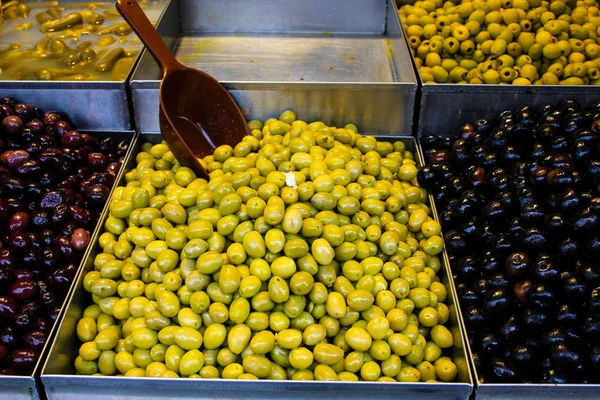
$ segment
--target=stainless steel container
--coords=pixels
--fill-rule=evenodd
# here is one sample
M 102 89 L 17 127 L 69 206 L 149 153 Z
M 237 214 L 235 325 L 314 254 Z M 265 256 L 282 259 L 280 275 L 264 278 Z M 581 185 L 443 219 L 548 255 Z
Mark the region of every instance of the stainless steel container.
M 0 80 L 0 97 L 14 97 L 20 101 L 32 104 L 46 111 L 61 111 L 68 112 L 71 119 L 78 129 L 88 131 L 119 131 L 133 129 L 133 118 L 130 112 L 130 96 L 128 88 L 128 81 L 137 62 L 141 58 L 141 50 L 126 79 L 119 81 L 48 81 L 22 80 L 14 81 Z M 94 2 L 91 1 L 68 0 L 61 0 L 62 4 L 76 3 L 81 4 Z M 151 12 L 153 18 L 162 15 L 162 11 L 158 5 Z M 32 13 L 43 11 L 43 8 L 35 8 Z M 0 42 L 0 46 L 7 45 L 8 41 Z M 32 30 L 37 29 L 37 25 Z
M 70 297 L 78 279 L 76 275 L 70 288 L 61 305 L 61 311 L 55 323 L 49 333 L 47 341 L 34 368 L 32 375 L 28 376 L 8 376 L 0 375 L 0 400 L 23 400 L 44 398 L 45 393 L 40 382 L 40 374 L 46 357 L 50 349 L 54 338 L 58 330 L 65 311 L 67 302 Z M 109 135 L 119 140 L 127 139 L 131 139 L 127 155 L 132 151 L 133 145 L 134 132 L 131 131 L 127 132 L 118 132 L 106 133 L 100 136 Z M 83 265 L 92 246 L 90 245 L 86 251 L 78 268 L 80 272 Z M 98 223 L 92 233 L 93 238 L 101 227 Z M 124 165 L 121 169 L 123 171 Z
M 158 30 L 178 59 L 188 66 L 200 69 L 214 76 L 230 91 L 247 116 L 263 120 L 275 115 L 268 114 L 273 110 L 293 109 L 301 112 L 301 118 L 308 120 L 321 120 L 337 127 L 344 122 L 341 117 L 355 115 L 354 123 L 383 134 L 411 134 L 417 83 L 410 60 L 409 50 L 401 29 L 395 3 L 391 0 L 307 0 L 300 2 L 292 0 L 257 0 L 250 2 L 243 0 L 171 0 L 158 26 Z M 142 132 L 158 132 L 158 91 L 161 76 L 158 67 L 148 52 L 144 53 L 131 81 L 136 128 Z
M 420 98 L 416 118 L 416 131 L 419 136 L 431 134 L 441 136 L 455 136 L 461 127 L 478 119 L 494 120 L 500 112 L 506 109 L 513 109 L 525 105 L 530 105 L 536 109 L 546 104 L 557 104 L 567 98 L 575 100 L 582 104 L 588 104 L 600 100 L 600 86 L 584 86 L 540 85 L 536 86 L 485 84 L 466 85 L 462 84 L 424 84 L 417 67 L 415 67 L 416 74 L 419 86 Z M 416 66 L 414 54 L 410 52 L 412 63 Z M 397 5 L 401 6 L 407 2 L 403 0 L 399 0 Z
M 525 400 L 542 399 L 564 399 L 571 398 L 592 400 L 600 398 L 600 385 L 596 384 L 533 384 L 505 383 L 501 384 L 491 383 L 482 383 L 476 368 L 473 362 L 473 353 L 469 342 L 467 330 L 465 325 L 460 306 L 460 300 L 455 288 L 454 279 L 451 279 L 451 284 L 454 291 L 455 299 L 455 303 L 458 307 L 457 312 L 459 319 L 463 325 L 463 330 L 466 340 L 466 347 L 467 357 L 470 362 L 470 368 L 475 385 L 474 398 L 484 400 L 508 400 L 521 399 Z M 443 249 L 443 256 L 448 272 L 448 276 L 452 276 L 449 258 L 447 251 Z M 505 108 L 503 103 L 499 103 L 499 108 L 492 109 L 491 114 L 496 115 Z M 442 136 L 457 136 L 457 129 Z M 475 117 L 466 121 L 465 123 L 473 123 L 478 118 L 483 118 L 476 115 Z M 430 200 L 436 216 L 437 212 L 432 196 Z M 516 103 L 511 108 L 517 107 L 524 104 Z M 444 125 L 437 125 L 441 129 Z M 420 136 L 427 134 L 420 132 Z
M 82 284 L 85 274 L 93 268 L 93 259 L 100 250 L 97 240 L 101 232 L 97 231 L 93 238 L 93 246 L 87 257 L 85 266 L 78 276 L 76 289 L 72 292 L 62 322 L 43 370 L 41 378 L 49 400 L 75 400 L 87 395 L 99 400 L 148 400 L 164 398 L 241 399 L 261 399 L 266 398 L 289 399 L 331 398 L 340 399 L 363 399 L 370 395 L 383 399 L 396 399 L 401 396 L 408 399 L 468 399 L 473 389 L 469 362 L 466 357 L 466 344 L 462 331 L 463 323 L 455 312 L 456 296 L 452 283 L 448 280 L 449 270 L 446 264 L 440 273 L 448 289 L 448 304 L 451 311 L 452 330 L 458 343 L 454 349 L 454 359 L 459 369 L 459 383 L 387 383 L 365 382 L 328 382 L 262 381 L 165 379 L 80 376 L 74 374 L 73 362 L 78 353 L 79 342 L 76 336 L 76 325 L 86 306 L 91 303 L 91 295 L 85 291 Z M 121 184 L 125 172 L 134 167 L 136 150 L 146 141 L 157 142 L 161 136 L 154 134 L 140 135 L 121 175 Z M 402 140 L 407 144 L 407 148 L 417 154 L 420 163 L 423 159 L 413 137 L 385 136 L 376 135 L 379 139 Z M 109 214 L 106 209 L 103 222 Z
M 454 136 L 462 126 L 477 119 L 495 120 L 500 112 L 506 109 L 514 109 L 519 106 L 530 105 L 536 109 L 546 104 L 558 104 L 562 100 L 568 98 L 576 100 L 581 104 L 586 104 L 596 101 L 600 101 L 600 87 L 596 86 L 523 86 L 501 85 L 467 85 L 445 84 L 423 84 L 419 75 L 419 80 L 421 84 L 421 93 L 420 108 L 418 120 L 418 135 L 424 135 L 431 134 L 445 136 Z

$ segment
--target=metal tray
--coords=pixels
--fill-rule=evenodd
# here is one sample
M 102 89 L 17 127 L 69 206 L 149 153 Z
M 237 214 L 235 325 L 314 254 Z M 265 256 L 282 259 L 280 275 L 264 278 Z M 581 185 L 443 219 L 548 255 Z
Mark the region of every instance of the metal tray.
M 78 276 L 80 272 L 77 273 L 61 305 L 61 311 L 56 320 L 49 333 L 46 344 L 42 350 L 33 371 L 32 375 L 26 376 L 8 376 L 0 375 L 0 400 L 14 400 L 43 399 L 45 394 L 40 379 L 40 375 L 45 359 L 49 352 L 57 332 L 66 309 L 66 305 L 78 281 Z M 130 145 L 126 157 L 128 158 L 134 146 L 135 133 L 131 131 L 127 132 L 106 132 L 102 134 L 96 134 L 89 132 L 94 136 L 105 136 L 109 135 L 117 140 L 130 139 Z M 90 251 L 94 247 L 90 245 L 85 252 L 77 270 L 81 271 Z M 97 233 L 103 226 L 97 223 L 91 237 L 96 237 Z M 120 170 L 119 174 L 126 168 L 124 163 Z M 120 174 L 115 181 L 118 182 Z M 115 184 L 111 190 L 118 185 Z M 108 201 L 105 207 L 108 208 Z
M 537 86 L 486 84 L 467 85 L 463 84 L 424 84 L 416 65 L 414 55 L 409 51 L 411 60 L 418 80 L 420 96 L 415 114 L 417 135 L 456 136 L 461 127 L 478 119 L 494 120 L 499 112 L 508 109 L 513 109 L 525 105 L 530 105 L 536 109 L 546 104 L 557 104 L 565 98 L 570 98 L 584 104 L 600 101 L 600 86 L 587 85 L 583 86 L 541 85 Z M 403 0 L 398 0 L 399 6 L 407 2 Z M 407 37 L 402 26 L 403 34 Z
M 43 368 L 41 379 L 49 400 L 78 400 L 83 396 L 91 396 L 99 400 L 150 400 L 164 398 L 241 399 L 261 399 L 266 398 L 289 399 L 331 398 L 340 399 L 361 399 L 374 395 L 382 399 L 396 399 L 401 396 L 408 399 L 455 399 L 468 399 L 473 389 L 469 363 L 466 357 L 463 323 L 455 312 L 456 296 L 452 282 L 447 280 L 449 268 L 445 263 L 441 273 L 450 293 L 448 300 L 452 321 L 456 324 L 451 328 L 459 330 L 461 339 L 454 350 L 454 359 L 458 366 L 460 382 L 448 383 L 305 382 L 289 381 L 249 381 L 205 379 L 197 380 L 81 376 L 74 374 L 73 362 L 78 353 L 78 342 L 75 331 L 77 322 L 90 301 L 90 295 L 83 288 L 82 282 L 86 273 L 93 269 L 93 259 L 100 250 L 97 241 L 101 231 L 97 230 L 83 270 L 78 274 L 76 287 L 72 293 L 57 335 L 54 340 L 49 356 Z M 160 142 L 160 136 L 156 134 L 139 135 L 125 168 L 121 169 L 120 184 L 126 172 L 135 166 L 135 155 L 145 141 Z M 422 163 L 422 156 L 413 137 L 383 136 L 375 135 L 381 140 L 402 140 L 407 144 L 407 148 L 417 154 L 418 161 Z M 107 218 L 109 212 L 105 209 L 102 221 Z
M 292 0 L 255 0 L 250 3 L 244 0 L 171 0 L 158 26 L 159 32 L 179 60 L 186 65 L 206 71 L 220 81 L 231 93 L 248 117 L 266 119 L 273 109 L 301 109 L 307 120 L 323 120 L 331 125 L 339 126 L 344 122 L 340 118 L 347 115 L 356 115 L 354 123 L 384 134 L 411 134 L 417 83 L 410 61 L 409 51 L 401 29 L 396 6 L 393 0 L 307 0 L 300 2 Z M 137 129 L 143 132 L 159 132 L 158 120 L 160 71 L 150 54 L 146 50 L 130 82 Z
M 13 97 L 28 103 L 34 104 L 42 109 L 50 111 L 69 111 L 70 118 L 80 130 L 91 131 L 119 131 L 133 129 L 133 119 L 130 113 L 130 94 L 128 88 L 128 81 L 143 52 L 140 51 L 126 79 L 119 81 L 40 81 L 30 80 L 10 81 L 0 80 L 0 97 Z M 160 10 L 152 10 L 153 18 L 162 15 L 167 0 Z M 61 0 L 62 3 L 92 3 L 92 1 L 68 0 Z M 36 13 L 43 9 L 35 9 Z
M 565 399 L 570 398 L 596 400 L 600 398 L 600 384 L 542 384 L 498 383 L 481 383 L 478 373 L 473 361 L 472 352 L 465 323 L 461 311 L 460 300 L 455 288 L 454 279 L 452 278 L 450 283 L 454 292 L 454 304 L 458 305 L 457 313 L 461 322 L 465 340 L 465 350 L 470 364 L 469 366 L 475 385 L 473 398 L 479 400 L 507 400 L 522 399 L 526 400 L 557 399 Z M 451 271 L 449 257 L 446 249 L 444 247 L 443 254 L 444 263 L 448 272 L 448 276 L 453 276 Z M 437 212 L 433 198 L 430 194 L 430 201 L 435 214 L 437 217 Z M 454 132 L 443 135 L 449 137 L 457 135 L 457 129 Z M 478 118 L 471 118 L 464 123 L 471 123 Z M 492 109 L 491 113 L 499 113 L 501 109 Z M 419 140 L 418 142 L 419 149 L 422 149 Z M 517 107 L 521 104 L 516 103 Z M 585 100 L 582 104 L 586 104 Z

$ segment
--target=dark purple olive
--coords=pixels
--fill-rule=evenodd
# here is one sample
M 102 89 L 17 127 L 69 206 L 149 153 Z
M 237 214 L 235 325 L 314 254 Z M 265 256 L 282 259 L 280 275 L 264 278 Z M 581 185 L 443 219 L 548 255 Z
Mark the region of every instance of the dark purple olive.
M 52 211 L 58 206 L 62 204 L 64 200 L 62 195 L 57 191 L 50 191 L 44 194 L 40 200 L 40 208 L 46 211 Z
M 500 333 L 505 340 L 511 342 L 515 341 L 520 338 L 520 333 L 518 323 L 518 319 L 516 315 L 510 315 L 503 323 L 500 327 L 499 330 Z
M 20 349 L 12 352 L 10 356 L 11 362 L 11 367 L 20 374 L 29 374 L 32 372 L 35 365 L 37 361 L 38 356 L 36 352 L 32 349 Z
M 100 184 L 95 184 L 90 186 L 86 197 L 87 201 L 90 206 L 95 208 L 103 206 L 107 202 L 110 191 L 106 185 Z
M 27 333 L 24 338 L 24 343 L 28 348 L 36 350 L 41 351 L 45 345 L 47 340 L 47 336 L 46 332 L 34 330 Z
M 12 215 L 9 219 L 7 225 L 9 235 L 16 232 L 21 232 L 26 230 L 28 226 L 29 222 L 29 215 L 24 212 L 17 212 Z
M 15 115 L 10 115 L 5 117 L 2 121 L 2 127 L 7 134 L 13 135 L 18 133 L 22 129 L 23 125 L 23 120 L 19 116 Z
M 53 249 L 49 247 L 47 247 L 42 250 L 41 259 L 42 257 L 42 264 L 43 264 L 45 268 L 52 268 L 56 266 L 60 258 L 60 253 L 56 250 Z
M 0 296 L 0 320 L 5 321 L 9 321 L 13 320 L 19 309 L 18 303 L 12 298 L 7 296 Z
M 38 293 L 38 289 L 36 283 L 29 279 L 18 279 L 10 286 L 9 291 L 11 297 L 21 302 L 26 301 L 34 297 Z
M 89 153 L 87 156 L 87 161 L 89 166 L 91 170 L 100 171 L 106 169 L 106 168 L 108 164 L 108 159 L 104 154 L 100 153 Z

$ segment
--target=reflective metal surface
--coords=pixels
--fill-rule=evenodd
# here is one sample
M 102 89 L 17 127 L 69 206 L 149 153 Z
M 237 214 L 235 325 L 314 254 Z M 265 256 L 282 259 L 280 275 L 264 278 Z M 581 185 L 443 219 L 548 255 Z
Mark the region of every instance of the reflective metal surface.
M 49 400 L 80 400 L 83 395 L 100 400 L 149 400 L 165 398 L 238 399 L 308 399 L 312 398 L 349 399 L 363 399 L 370 395 L 383 399 L 451 399 L 468 399 L 473 389 L 469 364 L 466 360 L 464 335 L 460 335 L 461 321 L 456 313 L 451 313 L 451 317 L 460 339 L 454 350 L 453 357 L 459 368 L 459 383 L 406 383 L 342 382 L 248 381 L 203 379 L 199 380 L 74 376 L 73 362 L 78 353 L 79 342 L 76 336 L 76 325 L 85 308 L 91 301 L 91 295 L 84 290 L 82 283 L 85 274 L 93 268 L 93 259 L 101 250 L 97 242 L 101 231 L 96 229 L 83 269 L 77 277 L 76 289 L 72 292 L 59 331 L 43 369 L 41 378 Z M 125 173 L 136 166 L 135 156 L 145 141 L 159 142 L 161 138 L 159 134 L 145 134 L 139 136 L 119 177 L 119 183 L 123 183 Z M 418 162 L 422 163 L 423 158 L 414 138 L 389 135 L 373 135 L 382 140 L 403 140 L 408 149 L 416 153 Z M 455 310 L 456 297 L 451 281 L 447 280 L 449 269 L 446 263 L 440 273 L 450 293 L 448 303 L 450 310 Z M 105 209 L 101 222 L 108 217 L 109 210 Z
M 130 97 L 128 87 L 128 82 L 137 63 L 137 61 L 132 66 L 126 79 L 119 81 L 15 81 L 0 80 L 0 93 L 2 97 L 12 97 L 26 103 L 32 104 L 46 111 L 61 111 L 68 112 L 71 119 L 78 129 L 88 131 L 120 131 L 132 129 L 133 118 L 130 112 Z M 70 0 L 61 0 L 61 3 L 92 3 L 92 1 Z M 141 57 L 140 53 L 135 59 L 137 60 Z M 35 8 L 35 12 L 42 10 Z M 158 12 L 153 10 L 153 15 Z
M 70 288 L 61 305 L 61 311 L 55 323 L 49 333 L 48 339 L 34 368 L 32 375 L 28 376 L 8 376 L 0 375 L 0 400 L 12 400 L 39 399 L 41 394 L 43 399 L 44 393 L 43 388 L 38 380 L 46 358 L 49 352 L 56 334 L 58 330 L 66 309 L 66 305 L 74 289 L 77 285 L 78 279 L 77 274 Z M 103 137 L 110 136 L 118 140 L 131 139 L 128 151 L 128 156 L 131 151 L 133 144 L 134 132 L 131 131 L 127 132 L 107 132 L 96 135 Z M 82 266 L 87 259 L 87 254 L 93 246 L 90 245 L 84 254 L 81 262 L 78 267 L 78 271 L 83 270 Z M 90 236 L 95 237 L 98 230 L 102 227 L 98 223 Z M 104 208 L 108 209 L 108 202 Z M 94 136 L 96 134 L 89 132 Z
M 401 29 L 395 4 L 390 0 L 311 0 L 253 1 L 251 6 L 244 0 L 223 1 L 215 0 L 172 0 L 158 26 L 159 31 L 180 62 L 211 74 L 229 89 L 248 118 L 267 119 L 271 110 L 289 108 L 302 111 L 302 118 L 309 120 L 324 120 L 327 124 L 340 125 L 342 121 L 327 119 L 331 114 L 343 117 L 355 115 L 354 122 L 385 134 L 411 134 L 416 90 L 416 78 L 410 62 L 408 48 Z M 158 92 L 160 74 L 154 60 L 145 52 L 132 78 L 131 84 L 137 129 L 143 132 L 158 132 Z

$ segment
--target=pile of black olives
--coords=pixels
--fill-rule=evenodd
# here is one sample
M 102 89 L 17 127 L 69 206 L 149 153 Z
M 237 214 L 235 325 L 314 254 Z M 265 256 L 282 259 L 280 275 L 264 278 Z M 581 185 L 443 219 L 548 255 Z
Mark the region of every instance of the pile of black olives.
M 45 112 L 10 98 L 0 98 L 0 375 L 30 374 L 45 343 L 65 297 L 76 274 L 79 263 L 90 241 L 90 236 L 105 204 L 127 148 L 127 142 L 119 142 L 109 137 L 99 138 L 74 131 L 66 116 L 56 112 Z
M 600 230 L 600 102 L 585 110 L 576 102 L 567 100 L 558 105 L 546 105 L 537 110 L 529 106 L 501 113 L 497 124 L 482 120 L 463 127 L 457 138 L 426 136 L 421 138 L 427 164 L 418 173 L 418 183 L 434 193 L 473 355 L 479 376 L 485 382 L 600 383 Z

